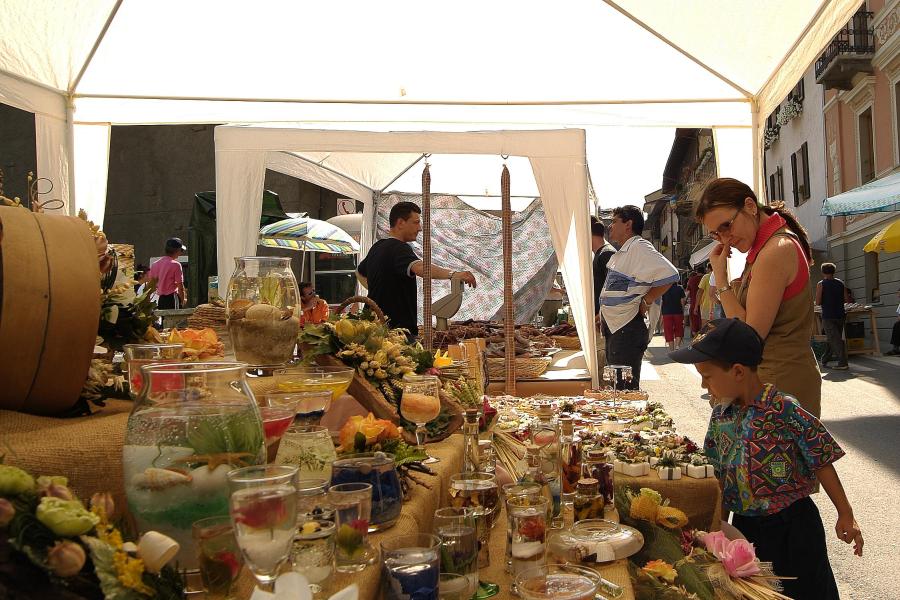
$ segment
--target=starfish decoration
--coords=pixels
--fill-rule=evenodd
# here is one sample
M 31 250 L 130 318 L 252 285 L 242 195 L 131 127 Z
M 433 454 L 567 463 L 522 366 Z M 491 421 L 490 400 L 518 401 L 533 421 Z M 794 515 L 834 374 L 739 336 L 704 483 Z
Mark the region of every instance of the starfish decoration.
M 224 464 L 240 466 L 248 466 L 249 464 L 245 459 L 255 457 L 252 453 L 240 452 L 235 453 L 223 452 L 225 453 L 207 454 L 198 454 L 179 459 L 177 463 L 206 463 L 209 470 L 213 470 L 219 466 Z

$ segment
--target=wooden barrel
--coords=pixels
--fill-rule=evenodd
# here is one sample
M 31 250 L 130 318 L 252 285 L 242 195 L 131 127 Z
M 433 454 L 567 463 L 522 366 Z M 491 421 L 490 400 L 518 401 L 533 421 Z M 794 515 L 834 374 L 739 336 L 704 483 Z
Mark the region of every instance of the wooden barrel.
M 76 401 L 87 377 L 98 328 L 100 309 L 100 276 L 94 241 L 86 223 L 74 217 L 35 213 L 16 207 L 0 207 L 0 383 L 0 408 L 44 415 L 53 415 L 70 408 Z

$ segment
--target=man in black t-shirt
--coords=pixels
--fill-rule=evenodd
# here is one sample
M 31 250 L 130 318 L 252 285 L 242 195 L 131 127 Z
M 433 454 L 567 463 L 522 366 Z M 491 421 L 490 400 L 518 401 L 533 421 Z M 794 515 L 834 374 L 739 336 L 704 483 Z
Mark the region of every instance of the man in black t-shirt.
M 844 304 L 850 301 L 847 288 L 841 280 L 834 277 L 837 267 L 832 263 L 822 263 L 821 268 L 823 279 L 817 284 L 816 293 L 816 303 L 822 310 L 821 316 L 823 328 L 829 343 L 829 347 L 822 359 L 822 365 L 827 368 L 827 363 L 835 359 L 839 362 L 835 369 L 844 370 L 848 369 L 846 348 L 842 336 L 846 314 Z
M 392 328 L 408 329 L 410 340 L 418 333 L 417 314 L 418 307 L 416 277 L 424 275 L 424 263 L 414 253 L 409 243 L 415 241 L 421 229 L 421 210 L 415 203 L 402 201 L 392 207 L 389 217 L 390 237 L 376 241 L 357 269 L 357 277 L 368 290 L 368 296 L 384 311 Z M 432 264 L 431 273 L 432 279 L 451 279 L 455 277 L 474 288 L 477 284 L 474 275 L 468 271 L 454 271 Z

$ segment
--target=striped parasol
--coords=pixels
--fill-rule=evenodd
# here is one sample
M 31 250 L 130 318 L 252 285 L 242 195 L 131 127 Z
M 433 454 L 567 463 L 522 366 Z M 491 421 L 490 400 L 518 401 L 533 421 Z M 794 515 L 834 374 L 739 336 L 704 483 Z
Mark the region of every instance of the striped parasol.
M 360 246 L 350 235 L 343 230 L 327 222 L 306 217 L 297 217 L 276 222 L 260 228 L 258 244 L 262 246 L 283 248 L 301 251 L 326 252 L 336 254 L 355 254 L 359 252 Z

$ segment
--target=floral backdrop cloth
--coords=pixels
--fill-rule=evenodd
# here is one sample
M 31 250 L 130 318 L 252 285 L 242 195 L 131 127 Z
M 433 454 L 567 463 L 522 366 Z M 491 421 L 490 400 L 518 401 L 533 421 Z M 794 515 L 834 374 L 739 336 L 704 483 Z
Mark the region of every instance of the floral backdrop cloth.
M 432 195 L 432 263 L 453 270 L 471 270 L 477 279 L 477 289 L 465 288 L 461 309 L 451 320 L 502 320 L 503 304 L 503 267 L 501 217 L 472 207 L 455 196 Z M 516 323 L 530 322 L 540 309 L 550 288 L 558 267 L 541 201 L 538 197 L 523 210 L 512 214 L 513 284 Z M 400 201 L 410 201 L 421 206 L 421 195 L 392 193 L 383 195 L 376 207 L 376 240 L 389 237 L 389 214 L 392 207 Z M 449 281 L 434 280 L 432 296 L 435 302 L 450 292 Z M 421 235 L 412 245 L 414 252 L 422 257 Z M 419 306 L 421 306 L 423 294 L 423 279 L 418 279 Z M 417 318 L 422 322 L 421 309 Z

